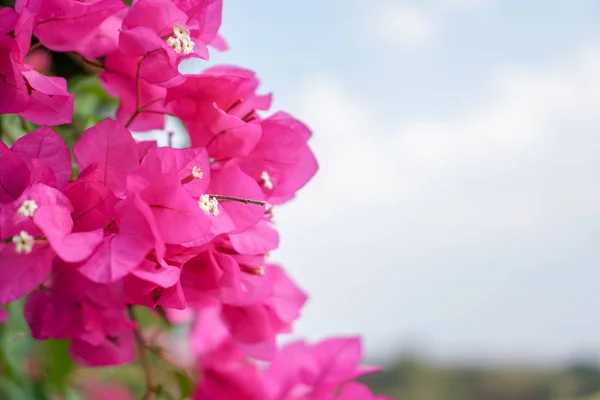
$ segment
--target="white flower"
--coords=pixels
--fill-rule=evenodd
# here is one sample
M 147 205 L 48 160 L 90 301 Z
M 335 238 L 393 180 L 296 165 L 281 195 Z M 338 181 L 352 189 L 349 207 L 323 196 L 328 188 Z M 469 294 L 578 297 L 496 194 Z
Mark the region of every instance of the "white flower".
M 211 206 L 212 208 L 212 212 L 214 216 L 218 216 L 219 212 L 218 205 L 219 204 L 216 198 L 212 198 L 210 201 Z
M 167 44 L 173 48 L 177 54 L 183 53 L 186 55 L 193 53 L 193 51 L 195 44 L 190 37 L 190 33 L 189 29 L 182 25 L 176 24 L 173 28 L 173 36 L 168 37 Z
M 175 24 L 173 30 L 173 32 L 176 38 L 182 39 L 186 37 L 189 38 L 190 32 L 187 28 L 181 25 L 177 24 Z
M 200 196 L 199 201 L 198 203 L 200 208 L 204 213 L 206 215 L 211 215 L 212 205 L 209 195 L 204 194 Z
M 183 53 L 187 55 L 193 53 L 193 51 L 195 44 L 191 39 L 189 36 L 180 39 L 182 43 L 183 51 Z
M 198 204 L 200 208 L 204 213 L 206 215 L 211 215 L 217 216 L 219 213 L 218 204 L 218 200 L 214 198 L 210 198 L 209 195 L 204 194 L 200 196 Z
M 18 253 L 27 253 L 25 254 L 31 253 L 34 243 L 34 238 L 25 231 L 20 231 L 19 235 L 13 236 L 12 241 L 15 245 L 15 251 Z
M 182 43 L 180 39 L 173 37 L 169 37 L 167 40 L 167 44 L 173 48 L 177 54 L 180 54 L 182 51 Z
M 263 171 L 260 176 L 263 181 L 263 185 L 266 189 L 271 190 L 273 189 L 273 183 L 269 174 L 267 171 Z
M 201 169 L 197 166 L 194 166 L 192 169 L 192 176 L 197 179 L 202 179 L 203 177 L 203 173 Z
M 38 207 L 37 203 L 33 200 L 25 200 L 19 208 L 18 207 L 17 213 L 19 216 L 26 217 L 32 217 L 37 209 Z

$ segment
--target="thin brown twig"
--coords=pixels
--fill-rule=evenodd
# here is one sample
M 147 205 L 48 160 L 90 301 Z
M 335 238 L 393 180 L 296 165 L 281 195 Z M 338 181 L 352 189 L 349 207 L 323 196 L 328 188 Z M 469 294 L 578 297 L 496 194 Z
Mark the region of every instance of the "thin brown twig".
M 208 196 L 217 200 L 222 201 L 222 200 L 227 201 L 234 201 L 243 203 L 248 204 L 253 204 L 263 206 L 267 205 L 265 201 L 254 200 L 250 199 L 231 196 L 209 194 Z
M 22 129 L 28 133 L 32 131 L 33 129 L 29 121 L 22 117 L 19 117 L 21 121 L 21 125 Z
M 144 109 L 153 104 L 159 101 L 164 100 L 163 98 L 158 98 L 147 102 L 148 103 L 143 104 L 140 108 Z
M 99 69 L 106 70 L 106 68 L 103 64 L 103 63 L 93 60 L 88 59 L 79 53 L 77 52 L 73 52 L 73 54 L 79 57 L 83 63 L 84 63 Z
M 146 113 L 157 114 L 168 115 L 174 117 L 176 117 L 176 115 L 169 112 L 162 111 L 158 110 L 146 110 L 142 109 L 138 112 L 141 113 Z
M 125 124 L 125 127 L 128 128 L 133 122 L 138 115 L 143 111 L 143 107 L 141 105 L 141 83 L 140 81 L 141 65 L 143 61 L 146 57 L 146 54 L 139 59 L 136 72 L 136 109 L 135 111 Z

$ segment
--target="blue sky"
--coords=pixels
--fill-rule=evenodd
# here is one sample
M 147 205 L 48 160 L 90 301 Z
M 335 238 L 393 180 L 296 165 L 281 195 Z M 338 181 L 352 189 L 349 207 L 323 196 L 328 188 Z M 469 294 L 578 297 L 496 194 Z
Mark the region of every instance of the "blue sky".
M 600 354 L 600 326 L 595 301 L 600 283 L 600 133 L 600 3 L 596 1 L 439 0 L 421 1 L 306 0 L 301 2 L 226 0 L 222 32 L 232 47 L 228 53 L 213 53 L 211 63 L 235 63 L 259 72 L 265 91 L 274 91 L 274 109 L 283 109 L 303 119 L 315 131 L 312 144 L 321 166 L 318 176 L 290 205 L 274 212 L 282 237 L 282 249 L 275 254 L 312 297 L 297 328 L 298 335 L 315 339 L 334 334 L 364 333 L 369 356 L 377 358 L 416 345 L 430 356 L 446 360 L 552 361 L 583 354 Z M 187 70 L 201 70 L 201 64 L 193 64 Z

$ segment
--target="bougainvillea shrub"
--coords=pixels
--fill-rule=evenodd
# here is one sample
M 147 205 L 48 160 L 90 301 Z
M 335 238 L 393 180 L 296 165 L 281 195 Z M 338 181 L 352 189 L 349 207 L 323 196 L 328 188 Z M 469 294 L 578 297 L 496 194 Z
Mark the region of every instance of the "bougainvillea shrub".
M 222 0 L 19 0 L 0 9 L 0 108 L 3 140 L 0 144 L 0 369 L 0 398 L 15 399 L 279 399 L 377 399 L 355 379 L 378 368 L 360 365 L 361 345 L 357 337 L 331 338 L 318 343 L 294 342 L 280 347 L 277 336 L 290 332 L 308 296 L 268 254 L 278 247 L 279 237 L 273 221 L 272 209 L 293 199 L 317 172 L 318 165 L 309 145 L 311 130 L 287 112 L 271 111 L 271 95 L 258 93 L 259 81 L 253 71 L 230 65 L 211 67 L 198 74 L 184 75 L 179 71 L 180 62 L 195 57 L 201 65 L 212 51 L 225 51 L 228 45 L 220 35 Z M 187 148 L 160 146 L 153 140 L 144 140 L 144 132 L 165 129 L 165 118 L 175 119 L 190 140 Z

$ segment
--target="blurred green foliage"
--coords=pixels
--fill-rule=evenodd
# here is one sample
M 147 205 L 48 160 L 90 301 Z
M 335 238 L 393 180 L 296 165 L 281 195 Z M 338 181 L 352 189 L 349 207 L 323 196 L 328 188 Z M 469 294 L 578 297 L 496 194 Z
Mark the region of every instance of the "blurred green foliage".
M 439 366 L 412 358 L 405 358 L 386 368 L 383 373 L 371 375 L 363 379 L 376 393 L 383 394 L 399 400 L 571 400 L 600 400 L 600 367 L 592 363 L 579 362 L 563 368 L 513 368 L 462 366 Z
M 140 398 L 146 391 L 146 384 L 143 369 L 137 362 L 119 367 L 99 368 L 89 368 L 76 365 L 69 353 L 69 341 L 57 340 L 37 341 L 31 338 L 29 329 L 23 316 L 23 299 L 9 304 L 6 308 L 11 315 L 4 323 L 0 323 L 0 400 L 84 400 L 83 389 L 90 383 L 100 383 L 117 384 L 128 389 L 136 398 Z M 184 370 L 172 364 L 157 351 L 149 354 L 150 360 L 156 371 L 161 386 L 157 400 L 183 399 L 191 395 L 194 385 L 193 381 Z M 163 320 L 142 307 L 136 307 L 137 321 L 144 331 L 165 332 L 175 328 L 169 327 Z

